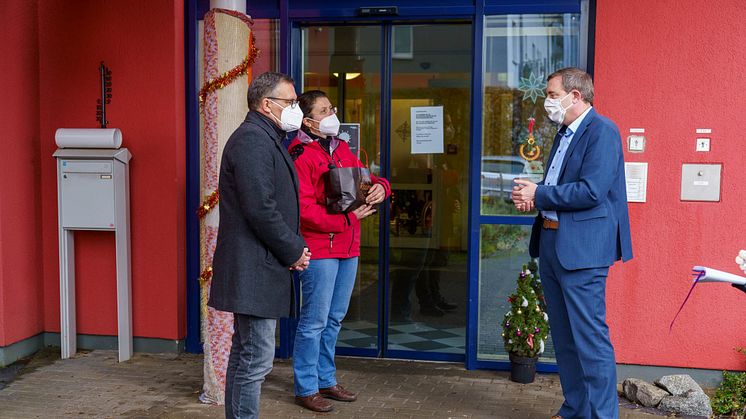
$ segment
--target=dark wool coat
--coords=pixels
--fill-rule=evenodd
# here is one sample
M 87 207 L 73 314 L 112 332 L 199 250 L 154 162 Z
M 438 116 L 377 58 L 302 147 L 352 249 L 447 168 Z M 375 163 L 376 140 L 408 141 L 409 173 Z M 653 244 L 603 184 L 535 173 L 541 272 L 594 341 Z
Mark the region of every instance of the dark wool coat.
M 292 311 L 293 299 L 291 265 L 301 257 L 305 243 L 300 234 L 298 182 L 293 162 L 287 151 L 281 144 L 284 135 L 272 121 L 257 112 L 250 111 L 245 120 L 229 138 L 223 152 L 219 177 L 219 208 L 220 222 L 213 264 L 213 275 L 209 305 L 218 310 L 266 318 L 287 317 Z

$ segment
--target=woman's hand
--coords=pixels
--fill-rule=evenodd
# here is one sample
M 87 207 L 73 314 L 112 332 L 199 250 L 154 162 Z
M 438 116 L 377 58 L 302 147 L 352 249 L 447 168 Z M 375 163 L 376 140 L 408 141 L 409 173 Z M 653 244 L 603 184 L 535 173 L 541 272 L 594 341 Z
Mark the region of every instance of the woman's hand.
M 371 205 L 367 204 L 359 207 L 353 211 L 352 212 L 356 217 L 359 221 L 360 220 L 376 212 L 376 209 Z
M 375 205 L 381 203 L 385 198 L 386 193 L 384 187 L 380 184 L 376 184 L 371 187 L 367 196 L 366 197 L 366 203 L 370 205 Z

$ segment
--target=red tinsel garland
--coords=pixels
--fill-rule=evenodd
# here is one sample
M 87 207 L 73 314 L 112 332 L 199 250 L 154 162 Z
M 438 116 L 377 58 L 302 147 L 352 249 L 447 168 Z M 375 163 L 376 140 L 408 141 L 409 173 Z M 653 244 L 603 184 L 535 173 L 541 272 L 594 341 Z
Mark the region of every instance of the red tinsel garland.
M 197 210 L 197 214 L 199 219 L 204 218 L 214 207 L 218 205 L 219 201 L 219 192 L 217 188 L 205 199 Z
M 250 51 L 247 57 L 237 66 L 225 73 L 213 79 L 207 81 L 203 87 L 201 88 L 198 96 L 200 107 L 202 107 L 208 93 L 221 89 L 229 84 L 242 75 L 246 74 L 251 65 L 252 65 L 260 52 L 254 45 L 254 36 L 252 32 L 250 44 Z
M 212 266 L 209 266 L 204 269 L 200 275 L 200 284 L 204 284 L 212 279 L 213 273 L 213 271 Z

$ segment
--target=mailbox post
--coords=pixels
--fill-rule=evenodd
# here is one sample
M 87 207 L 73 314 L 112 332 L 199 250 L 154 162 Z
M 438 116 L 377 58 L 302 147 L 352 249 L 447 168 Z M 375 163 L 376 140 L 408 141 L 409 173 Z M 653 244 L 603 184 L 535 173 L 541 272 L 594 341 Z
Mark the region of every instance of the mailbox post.
M 130 259 L 129 162 L 131 155 L 126 148 L 108 149 L 60 148 L 54 154 L 57 160 L 60 275 L 61 345 L 61 356 L 64 360 L 75 354 L 76 346 L 74 230 L 114 231 L 116 246 L 116 273 L 119 362 L 130 359 L 132 355 L 131 284 Z

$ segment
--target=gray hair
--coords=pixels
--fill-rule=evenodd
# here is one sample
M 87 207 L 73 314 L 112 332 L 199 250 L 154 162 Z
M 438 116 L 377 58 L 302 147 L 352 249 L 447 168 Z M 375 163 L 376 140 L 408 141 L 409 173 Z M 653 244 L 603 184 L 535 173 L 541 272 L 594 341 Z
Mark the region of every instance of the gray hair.
M 556 71 L 548 76 L 547 81 L 548 81 L 556 77 L 562 77 L 562 82 L 563 90 L 568 93 L 574 90 L 579 91 L 584 101 L 592 105 L 594 97 L 594 88 L 591 76 L 586 72 L 578 68 L 572 67 L 568 67 Z
M 262 99 L 273 95 L 279 85 L 284 82 L 293 84 L 294 80 L 285 74 L 276 72 L 265 72 L 253 79 L 248 89 L 247 96 L 248 106 L 250 110 L 257 110 L 260 108 Z

